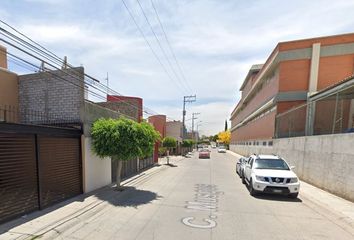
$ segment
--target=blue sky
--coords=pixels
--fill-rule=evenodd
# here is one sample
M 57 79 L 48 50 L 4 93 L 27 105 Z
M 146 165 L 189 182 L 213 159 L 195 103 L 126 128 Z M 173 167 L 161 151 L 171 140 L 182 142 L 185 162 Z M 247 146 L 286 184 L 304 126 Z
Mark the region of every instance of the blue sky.
M 223 130 L 225 119 L 228 119 L 233 108 L 240 97 L 239 89 L 251 65 L 264 62 L 278 42 L 320 36 L 354 32 L 354 22 L 351 16 L 354 9 L 354 1 L 303 0 L 295 1 L 267 0 L 244 1 L 228 0 L 153 0 L 166 31 L 170 42 L 184 73 L 186 80 L 169 79 L 153 55 L 128 14 L 121 0 L 104 0 L 98 1 L 76 0 L 2 0 L 0 11 L 0 18 L 7 22 L 56 53 L 60 56 L 67 56 L 70 63 L 84 66 L 87 73 L 103 80 L 109 71 L 110 86 L 122 94 L 142 97 L 146 106 L 173 119 L 181 119 L 183 95 L 197 94 L 197 102 L 187 106 L 187 119 L 194 112 L 200 112 L 199 119 L 204 122 L 200 128 L 203 134 L 213 134 Z M 172 76 L 174 76 L 160 50 L 136 0 L 125 0 L 150 43 Z M 150 0 L 140 0 L 143 7 L 176 72 L 178 70 L 170 53 L 153 9 Z

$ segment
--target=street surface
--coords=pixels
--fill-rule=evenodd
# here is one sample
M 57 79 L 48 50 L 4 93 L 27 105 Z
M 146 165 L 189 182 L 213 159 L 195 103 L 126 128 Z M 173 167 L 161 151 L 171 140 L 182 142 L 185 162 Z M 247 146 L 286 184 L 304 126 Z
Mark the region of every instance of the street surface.
M 307 199 L 300 189 L 299 198 L 294 200 L 279 196 L 265 196 L 251 197 L 235 171 L 236 157 L 228 153 L 217 153 L 214 149 L 211 154 L 211 159 L 198 159 L 196 154 L 191 158 L 174 161 L 175 167 L 162 165 L 153 169 L 147 174 L 126 182 L 127 190 L 121 193 L 109 189 L 103 193 L 98 193 L 96 197 L 102 200 L 102 204 L 93 207 L 79 215 L 65 221 L 44 234 L 40 239 L 114 239 L 169 240 L 216 239 L 221 240 L 234 239 L 277 239 L 281 240 L 294 239 L 306 239 L 310 240 L 325 239 L 354 240 L 353 228 L 325 208 Z M 12 232 L 21 232 L 20 228 Z

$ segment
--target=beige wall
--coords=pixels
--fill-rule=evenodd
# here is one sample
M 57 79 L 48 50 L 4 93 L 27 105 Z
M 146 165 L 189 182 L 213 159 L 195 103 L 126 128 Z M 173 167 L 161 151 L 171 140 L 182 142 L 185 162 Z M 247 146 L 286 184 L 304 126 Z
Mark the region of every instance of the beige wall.
M 8 69 L 7 68 L 7 61 L 6 48 L 5 48 L 1 46 L 0 47 L 0 68 Z
M 353 174 L 354 168 L 354 150 L 353 146 L 354 140 L 354 133 L 340 134 L 301 137 L 274 139 L 272 147 L 236 145 L 230 145 L 230 150 L 242 155 L 247 156 L 254 153 L 261 154 L 276 154 L 287 160 L 290 165 L 296 166 L 295 171 L 302 180 L 332 193 L 349 200 L 354 201 L 354 178 Z
M 181 142 L 182 140 L 181 136 L 182 132 L 182 122 L 180 121 L 173 121 L 169 122 L 166 122 L 166 137 L 172 137 L 176 139 L 177 141 Z
M 18 76 L 14 73 L 2 68 L 0 68 L 0 107 L 4 107 L 4 105 L 10 106 L 15 108 L 18 109 L 18 80 Z

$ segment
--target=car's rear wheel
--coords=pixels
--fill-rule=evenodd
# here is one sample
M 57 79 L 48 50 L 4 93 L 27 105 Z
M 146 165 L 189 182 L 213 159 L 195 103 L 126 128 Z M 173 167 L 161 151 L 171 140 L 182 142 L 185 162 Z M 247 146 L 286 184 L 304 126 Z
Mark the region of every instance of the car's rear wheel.
M 293 193 L 289 195 L 290 198 L 295 199 L 298 197 L 298 193 Z
M 248 185 L 249 191 L 251 196 L 255 196 L 256 194 L 256 192 L 253 187 L 253 183 L 252 179 L 250 179 L 249 186 Z

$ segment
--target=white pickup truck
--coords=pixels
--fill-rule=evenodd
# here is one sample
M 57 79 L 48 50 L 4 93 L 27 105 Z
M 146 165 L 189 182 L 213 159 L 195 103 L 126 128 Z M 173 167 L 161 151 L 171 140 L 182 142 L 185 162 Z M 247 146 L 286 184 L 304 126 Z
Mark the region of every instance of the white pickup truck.
M 249 191 L 252 196 L 260 192 L 269 193 L 281 194 L 286 195 L 293 198 L 297 198 L 299 191 L 300 185 L 297 175 L 291 170 L 295 167 L 289 167 L 285 160 L 275 155 L 251 155 L 248 159 L 246 163 L 243 177 L 242 182 L 248 184 Z

